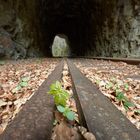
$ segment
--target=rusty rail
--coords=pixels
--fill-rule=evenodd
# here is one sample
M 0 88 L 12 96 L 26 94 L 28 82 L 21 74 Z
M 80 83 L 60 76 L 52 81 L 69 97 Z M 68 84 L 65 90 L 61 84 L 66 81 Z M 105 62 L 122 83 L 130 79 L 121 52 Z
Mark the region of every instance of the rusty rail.
M 76 100 L 80 122 L 83 125 L 88 128 L 88 130 L 95 134 L 97 140 L 140 140 L 140 132 L 109 100 L 109 99 L 102 94 L 95 85 L 86 78 L 75 66 L 71 60 L 68 60 L 68 65 L 70 72 L 73 84 L 74 95 Z M 63 60 L 41 86 L 31 99 L 30 99 L 19 113 L 12 123 L 8 126 L 4 133 L 0 136 L 0 140 L 50 140 L 53 124 L 53 119 L 54 102 L 52 96 L 46 93 L 49 89 L 50 85 L 55 81 L 61 79 L 61 77 L 63 66 Z
M 136 129 L 136 128 L 119 110 L 110 102 L 108 98 L 103 95 L 94 84 L 87 79 L 74 65 L 72 61 L 68 60 L 68 64 L 70 71 L 75 95 L 80 121 L 83 125 L 87 126 L 88 129 L 96 135 L 97 140 L 140 140 L 140 131 Z
M 128 64 L 135 65 L 139 65 L 140 68 L 140 57 L 139 59 L 127 58 L 119 58 L 105 57 L 80 57 L 78 58 L 87 59 L 92 59 L 101 60 L 105 60 L 117 62 L 124 62 Z M 76 60 L 76 57 L 75 58 Z M 74 58 L 73 57 L 73 59 L 74 59 Z

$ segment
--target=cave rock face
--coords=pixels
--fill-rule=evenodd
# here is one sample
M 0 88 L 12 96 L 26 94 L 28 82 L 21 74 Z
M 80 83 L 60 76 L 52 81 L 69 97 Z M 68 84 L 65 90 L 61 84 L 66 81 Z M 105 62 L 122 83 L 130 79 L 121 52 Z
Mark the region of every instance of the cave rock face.
M 68 38 L 70 43 L 71 53 L 78 56 L 88 55 L 95 56 L 100 56 L 123 57 L 129 57 L 140 58 L 140 0 L 111 0 L 107 1 L 101 0 L 61 0 L 58 2 L 55 0 L 44 0 L 43 6 L 43 14 L 42 18 L 46 16 L 43 21 L 43 28 L 42 32 L 47 40 L 44 46 L 48 48 L 51 45 L 56 34 L 61 34 L 61 33 L 65 34 Z
M 4 57 L 7 58 L 12 58 L 16 59 L 29 57 L 33 57 L 39 55 L 40 55 L 38 46 L 39 42 L 39 27 L 38 29 L 39 23 L 39 5 L 38 0 L 0 0 L 0 58 Z
M 88 55 L 93 56 L 101 56 L 124 57 L 131 57 L 140 58 L 140 1 L 138 0 L 83 0 L 19 0 L 0 0 L 0 58 L 4 57 L 17 59 L 21 58 L 41 56 L 43 55 L 50 56 L 52 55 L 52 47 L 55 36 L 59 34 L 63 34 L 66 36 L 69 43 L 70 49 L 71 54 L 78 56 Z
M 138 0 L 111 0 L 107 1 L 101 0 L 94 5 L 94 9 L 96 9 L 95 13 L 94 13 L 92 18 L 95 26 L 96 33 L 95 46 L 93 53 L 93 55 L 104 56 L 123 57 L 127 57 L 140 58 L 140 1 Z

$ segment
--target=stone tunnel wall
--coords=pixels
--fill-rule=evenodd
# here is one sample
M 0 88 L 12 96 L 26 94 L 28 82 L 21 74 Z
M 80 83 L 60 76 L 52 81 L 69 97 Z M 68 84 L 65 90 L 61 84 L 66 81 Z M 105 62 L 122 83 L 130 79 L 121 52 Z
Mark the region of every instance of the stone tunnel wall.
M 127 57 L 140 58 L 140 1 L 138 0 L 110 0 L 105 2 L 104 0 L 99 0 L 101 1 L 97 1 L 94 5 L 94 9 L 97 9 L 93 11 L 93 22 L 95 22 L 95 24 L 96 36 L 94 41 L 95 45 L 95 49 L 96 50 L 92 51 L 92 55 L 96 56 L 100 56 Z
M 86 55 L 99 56 L 127 57 L 135 57 L 140 58 L 140 1 L 138 0 L 80 0 L 74 2 L 70 2 L 69 4 L 73 3 L 82 2 L 83 4 L 81 8 L 85 11 L 88 16 L 86 19 L 90 21 L 84 23 L 88 23 L 87 28 L 85 28 L 86 37 L 88 41 L 86 45 L 88 46 Z M 40 15 L 44 15 L 41 19 L 46 20 L 51 19 L 50 17 L 46 17 L 45 14 L 46 13 L 42 14 L 42 7 L 47 0 L 0 0 L 0 59 L 4 56 L 8 58 L 12 58 L 16 59 L 21 58 L 41 56 L 41 48 L 43 44 L 47 45 L 47 42 L 51 41 L 46 37 L 47 33 L 46 32 L 42 38 L 42 32 L 44 28 L 40 30 Z M 63 11 L 61 4 L 56 3 L 55 8 L 60 5 L 60 12 L 59 10 L 59 6 L 56 15 Z M 72 15 L 74 13 L 81 13 L 78 11 L 72 11 Z M 52 0 L 48 3 L 50 7 L 53 0 Z M 47 25 L 45 30 L 47 31 Z M 74 45 L 78 47 L 78 44 Z M 78 49 L 74 49 L 78 52 Z M 81 39 L 81 44 L 83 44 Z M 62 2 L 63 4 L 66 2 Z M 53 10 L 53 6 L 51 9 Z M 42 42 L 47 41 L 44 43 Z M 59 1 L 65 1 L 61 0 Z M 71 6 L 74 7 L 74 5 Z M 79 50 L 82 51 L 82 49 Z
M 0 58 L 4 57 L 8 58 L 12 58 L 16 59 L 30 57 L 35 57 L 40 55 L 39 48 L 39 40 L 40 36 L 39 27 L 39 4 L 38 0 L 0 0 Z

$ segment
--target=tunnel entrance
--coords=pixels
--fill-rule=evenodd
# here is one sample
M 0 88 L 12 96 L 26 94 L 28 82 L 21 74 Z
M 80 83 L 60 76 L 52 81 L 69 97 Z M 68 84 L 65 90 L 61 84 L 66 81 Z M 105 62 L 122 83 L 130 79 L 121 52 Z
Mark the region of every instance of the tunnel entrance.
M 55 36 L 59 34 L 65 34 L 65 36 L 67 36 L 69 40 L 69 44 L 71 53 L 69 53 L 73 56 L 83 56 L 87 53 L 88 49 L 92 47 L 91 41 L 90 41 L 92 37 L 91 34 L 91 28 L 94 26 L 91 26 L 91 13 L 90 8 L 91 10 L 90 3 L 87 2 L 89 1 L 79 0 L 76 1 L 72 0 L 60 0 L 59 2 L 55 0 L 47 0 L 42 2 L 43 6 L 42 4 L 41 15 L 41 30 L 43 38 L 43 42 L 42 49 L 46 56 L 52 56 L 52 51 L 50 46 L 52 46 Z
M 64 35 L 60 34 L 56 36 L 55 37 L 53 43 L 51 47 L 52 51 L 52 56 L 55 57 L 67 57 L 71 56 L 69 42 L 68 37 Z
M 140 57 L 140 0 L 112 0 L 108 1 L 100 0 L 23 0 L 2 0 L 0 4 L 0 58 L 8 58 L 19 59 L 24 58 L 35 57 L 52 56 L 52 51 L 51 47 L 53 43 L 55 36 L 59 34 L 64 34 L 69 39 L 70 53 L 73 56 L 96 56 L 123 57 L 134 57 L 132 58 Z

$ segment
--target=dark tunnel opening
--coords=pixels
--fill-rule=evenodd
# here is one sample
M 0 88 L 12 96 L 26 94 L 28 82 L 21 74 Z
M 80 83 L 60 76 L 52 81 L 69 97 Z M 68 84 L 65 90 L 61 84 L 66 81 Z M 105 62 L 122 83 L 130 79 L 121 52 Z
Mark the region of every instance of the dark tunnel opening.
M 42 0 L 41 19 L 41 30 L 43 43 L 41 48 L 45 55 L 48 56 L 52 56 L 51 48 L 54 39 L 57 34 L 63 34 L 67 36 L 69 40 L 71 53 L 72 56 L 84 56 L 91 47 L 92 49 L 93 44 L 91 42 L 91 38 L 93 41 L 93 35 L 91 35 L 93 30 L 92 28 L 94 27 L 92 21 L 91 15 L 92 13 L 91 11 L 92 9 L 90 0 L 76 0 L 78 1 L 70 0 L 60 0 L 59 2 L 56 0 L 44 0 L 43 2 Z
M 135 58 L 140 57 L 140 0 L 111 0 L 107 1 L 101 0 L 39 0 L 1 0 L 0 11 L 0 58 L 8 58 L 17 59 L 37 57 L 45 57 L 52 56 L 52 47 L 54 40 L 57 35 L 65 35 L 69 42 L 70 50 L 72 56 L 89 56 L 94 57 L 98 56 L 105 57 L 131 57 Z

